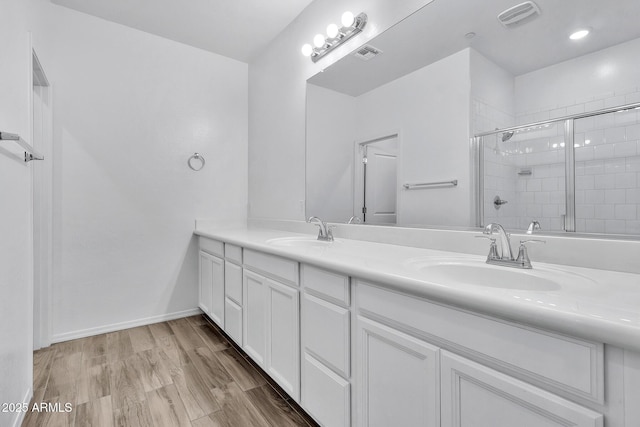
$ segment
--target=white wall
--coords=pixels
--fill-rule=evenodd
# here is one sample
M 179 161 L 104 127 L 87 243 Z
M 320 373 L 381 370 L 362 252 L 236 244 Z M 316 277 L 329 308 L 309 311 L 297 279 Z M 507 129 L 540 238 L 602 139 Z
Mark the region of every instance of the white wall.
M 197 242 L 192 236 L 195 218 L 246 219 L 247 191 L 247 64 L 99 19 L 39 0 L 41 47 L 38 53 L 54 89 L 54 257 L 53 328 L 54 340 L 62 340 L 124 326 L 144 320 L 158 320 L 168 314 L 180 313 L 197 307 Z M 195 172 L 187 168 L 187 158 L 195 152 L 203 153 L 207 163 L 203 171 Z
M 458 187 L 435 188 L 420 190 L 399 190 L 398 224 L 457 225 L 470 226 L 470 158 L 469 153 L 470 67 L 469 48 L 459 52 L 362 95 L 356 100 L 356 140 L 363 140 L 380 137 L 399 131 L 400 158 L 399 173 L 400 184 L 409 183 L 436 182 L 457 179 Z
M 31 215 L 31 168 L 39 166 L 34 162 L 25 164 L 22 157 L 24 153 L 11 142 L 0 142 L 0 403 L 19 403 L 29 399 L 32 382 L 32 327 L 32 270 Z M 28 32 L 30 14 L 25 1 L 21 0 L 2 1 L 3 23 L 0 27 L 0 50 L 2 57 L 0 64 L 0 131 L 20 134 L 29 142 L 31 137 L 29 118 L 29 95 L 31 91 L 30 70 L 30 40 Z M 17 422 L 19 414 L 15 412 L 0 412 L 0 426 L 10 426 Z
M 514 112 L 514 76 L 473 49 L 471 49 L 471 129 L 473 134 L 511 126 L 515 123 Z M 517 219 L 518 207 L 516 193 L 516 183 L 517 171 L 514 165 L 504 164 L 504 154 L 512 145 L 512 140 L 502 143 L 500 135 L 493 135 L 484 138 L 484 199 L 483 203 L 484 213 L 484 223 L 497 222 L 508 228 L 515 228 L 519 225 Z M 496 195 L 509 202 L 496 210 L 493 203 L 493 199 Z
M 586 103 L 587 111 L 605 107 L 605 100 L 611 98 L 611 106 L 625 103 L 627 95 L 638 91 L 638 74 L 640 70 L 640 39 L 636 39 L 600 51 L 516 77 L 515 82 L 516 103 L 515 104 L 517 116 L 532 115 L 521 119 L 521 122 L 532 119 L 537 120 L 557 116 L 563 112 L 548 112 L 552 110 Z M 581 111 L 573 109 L 564 113 L 573 114 Z M 629 102 L 639 102 L 637 94 Z
M 353 214 L 353 163 L 356 122 L 356 98 L 308 83 L 307 87 L 306 148 L 306 211 L 309 216 L 313 215 L 321 218 L 325 221 L 346 222 Z
M 249 75 L 249 183 L 250 217 L 259 218 L 304 219 L 302 207 L 305 197 L 305 101 L 306 79 L 328 66 L 355 48 L 429 2 L 428 0 L 408 0 L 401 2 L 393 0 L 316 0 L 308 7 L 250 64 Z M 363 33 L 357 36 L 315 64 L 308 58 L 300 54 L 301 45 L 311 42 L 315 33 L 324 32 L 329 23 L 338 21 L 344 10 L 350 10 L 356 14 L 362 11 L 368 13 L 369 21 Z

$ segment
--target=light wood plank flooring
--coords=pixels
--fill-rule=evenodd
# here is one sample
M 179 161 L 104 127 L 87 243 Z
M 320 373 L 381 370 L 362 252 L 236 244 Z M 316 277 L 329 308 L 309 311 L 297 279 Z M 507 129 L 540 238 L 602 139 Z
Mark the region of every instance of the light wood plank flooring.
M 201 315 L 56 344 L 34 352 L 34 395 L 30 408 L 36 403 L 44 402 L 73 404 L 72 412 L 28 412 L 22 426 L 94 426 L 98 427 L 121 426 L 182 426 L 189 427 L 226 426 L 315 426 L 316 424 L 269 379 L 246 359 L 243 353 L 234 348 L 219 330 L 211 325 Z

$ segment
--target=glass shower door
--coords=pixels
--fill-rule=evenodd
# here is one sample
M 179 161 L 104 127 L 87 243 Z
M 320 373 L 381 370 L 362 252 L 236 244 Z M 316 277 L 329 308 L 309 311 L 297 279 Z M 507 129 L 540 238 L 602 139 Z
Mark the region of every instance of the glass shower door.
M 565 229 L 566 202 L 565 159 L 566 146 L 564 122 L 558 122 L 520 128 L 516 130 L 482 137 L 483 167 L 483 225 L 493 222 L 497 222 L 510 229 L 526 229 L 532 220 L 538 220 L 545 231 L 561 231 Z
M 576 231 L 591 233 L 624 234 L 640 234 L 640 110 L 632 109 L 624 111 L 614 112 L 575 120 L 575 167 Z

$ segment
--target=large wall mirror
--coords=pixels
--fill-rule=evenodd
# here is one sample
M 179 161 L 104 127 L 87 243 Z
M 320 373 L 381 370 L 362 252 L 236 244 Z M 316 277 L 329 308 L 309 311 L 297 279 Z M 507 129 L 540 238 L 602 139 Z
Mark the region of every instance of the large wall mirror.
M 497 221 L 512 229 L 521 229 L 535 219 L 548 231 L 640 235 L 640 108 L 640 53 L 640 3 L 636 0 L 537 0 L 523 3 L 518 0 L 435 0 L 307 81 L 306 213 L 329 221 L 433 227 L 473 227 Z M 582 28 L 590 31 L 586 37 L 573 41 L 569 35 Z

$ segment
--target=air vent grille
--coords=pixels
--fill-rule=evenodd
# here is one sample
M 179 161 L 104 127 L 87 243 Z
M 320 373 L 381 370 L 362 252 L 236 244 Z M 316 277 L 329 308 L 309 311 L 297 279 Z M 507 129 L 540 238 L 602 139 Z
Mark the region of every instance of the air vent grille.
M 512 7 L 504 11 L 498 15 L 498 20 L 507 28 L 511 28 L 526 21 L 528 21 L 540 15 L 540 9 L 533 1 L 528 1 Z
M 364 61 L 367 61 L 380 54 L 383 53 L 381 50 L 374 47 L 370 45 L 366 45 L 358 49 L 354 54 L 354 56 Z

